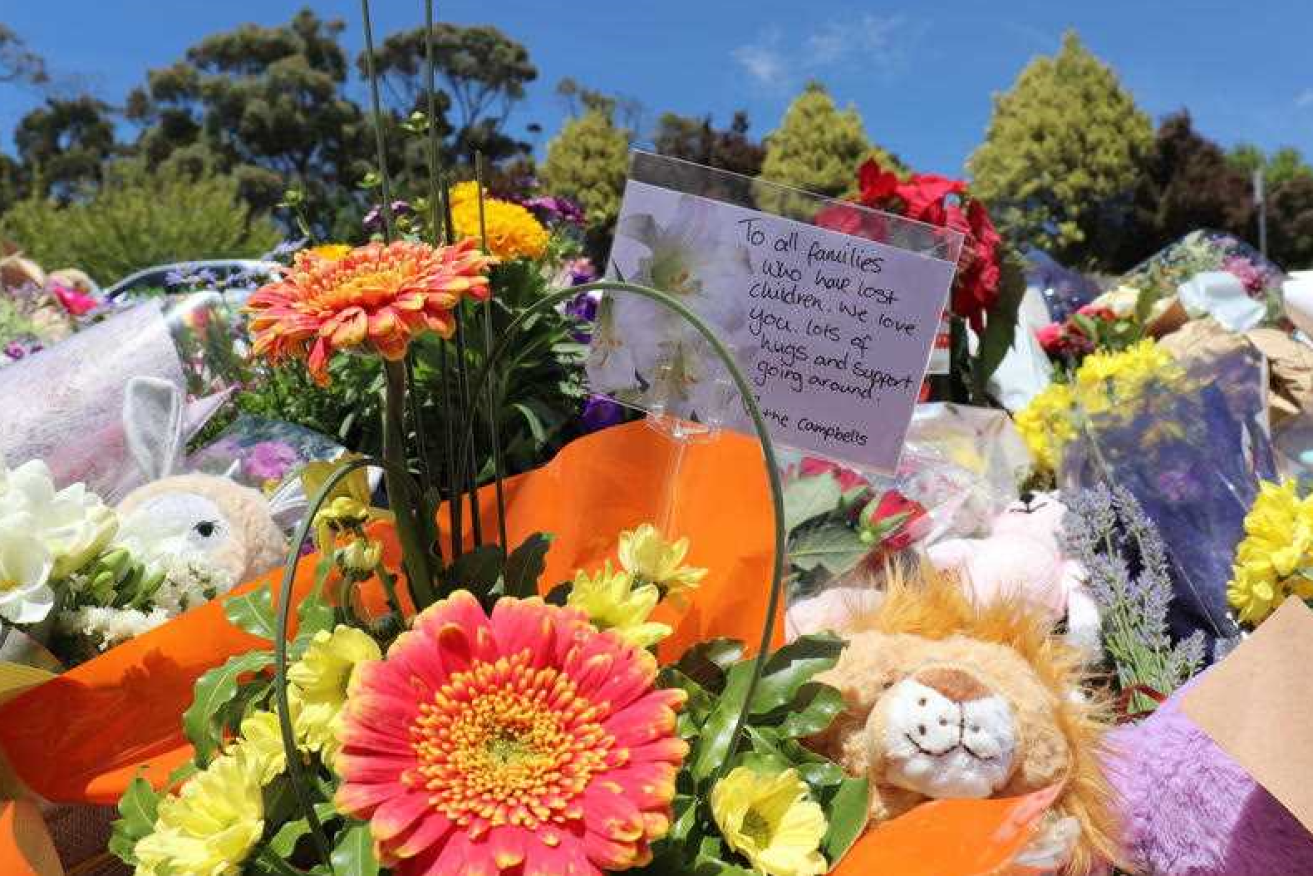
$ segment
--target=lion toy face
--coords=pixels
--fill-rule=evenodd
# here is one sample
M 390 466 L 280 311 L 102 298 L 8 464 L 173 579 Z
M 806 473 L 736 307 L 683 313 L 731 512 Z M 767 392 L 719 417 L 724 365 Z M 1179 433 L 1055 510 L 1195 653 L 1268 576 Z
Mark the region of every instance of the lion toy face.
M 877 823 L 900 815 L 931 799 L 1009 797 L 1058 785 L 1063 788 L 1050 815 L 1079 822 L 1080 834 L 1066 873 L 1086 873 L 1096 859 L 1117 859 L 1106 788 L 1096 755 L 1103 728 L 1096 715 L 1096 704 L 1080 693 L 1080 654 L 1048 634 L 1050 625 L 1042 610 L 1016 599 L 976 608 L 953 579 L 925 570 L 915 582 L 894 578 L 880 607 L 858 619 L 847 636 L 848 645 L 833 668 L 817 678 L 841 691 L 848 709 L 811 745 L 853 774 L 871 779 L 870 818 Z

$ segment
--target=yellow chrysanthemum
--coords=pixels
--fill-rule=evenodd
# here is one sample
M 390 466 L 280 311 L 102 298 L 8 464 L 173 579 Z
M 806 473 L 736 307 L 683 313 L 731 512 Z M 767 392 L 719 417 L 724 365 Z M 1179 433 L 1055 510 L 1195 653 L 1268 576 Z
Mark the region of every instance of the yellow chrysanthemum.
M 177 795 L 160 799 L 154 832 L 139 840 L 134 849 L 137 860 L 136 876 L 165 876 L 169 874 L 188 874 L 192 876 L 235 876 L 243 872 L 243 863 L 261 837 L 264 827 L 260 763 L 241 752 L 220 756 L 206 769 L 189 779 Z
M 259 711 L 245 718 L 240 724 L 239 737 L 229 753 L 241 752 L 248 758 L 253 769 L 258 770 L 261 785 L 266 785 L 286 769 L 286 757 L 277 715 L 268 711 Z
M 807 786 L 793 769 L 773 775 L 763 775 L 747 767 L 739 766 L 713 787 L 711 794 L 712 814 L 729 846 L 747 859 L 755 870 L 768 876 L 817 876 L 826 872 L 828 865 L 818 849 L 827 829 L 827 822 L 820 806 L 809 797 Z
M 1015 424 L 1041 470 L 1052 471 L 1057 469 L 1062 446 L 1074 437 L 1076 432 L 1072 422 L 1073 395 L 1069 383 L 1052 383 L 1032 399 L 1030 403 L 1015 415 Z
M 608 560 L 603 570 L 591 576 L 581 570 L 577 574 L 567 601 L 569 606 L 584 611 L 594 626 L 601 630 L 612 630 L 630 643 L 641 648 L 651 647 L 671 634 L 671 628 L 663 623 L 649 622 L 648 618 L 660 599 L 660 592 L 654 584 L 643 584 L 634 588 L 632 577 L 626 572 L 613 569 Z
M 318 258 L 328 261 L 337 261 L 345 257 L 352 251 L 352 247 L 347 244 L 336 243 L 338 244 L 325 244 L 313 247 L 308 250 L 308 252 Z
M 533 259 L 541 257 L 545 251 L 549 240 L 549 233 L 530 211 L 521 205 L 484 195 L 484 225 L 486 229 L 488 251 L 499 258 L 509 260 L 522 257 Z M 454 186 L 450 193 L 453 222 L 458 236 L 481 240 L 477 182 L 469 181 Z
M 678 599 L 698 586 L 707 573 L 706 569 L 682 565 L 690 546 L 687 537 L 668 543 L 657 528 L 650 524 L 643 524 L 636 529 L 620 533 L 618 552 L 620 564 L 638 584 L 655 584 L 664 595 Z
M 1313 564 L 1313 496 L 1299 498 L 1295 480 L 1289 479 L 1280 484 L 1264 482 L 1244 522 L 1246 535 L 1237 548 L 1232 580 L 1228 584 L 1228 600 L 1237 611 L 1240 622 L 1256 625 L 1264 620 L 1291 594 L 1306 599 L 1313 598 L 1313 581 L 1305 573 Z
M 1041 470 L 1057 470 L 1063 448 L 1077 433 L 1075 424 L 1077 416 L 1105 414 L 1137 396 L 1149 382 L 1178 379 L 1184 372 L 1169 353 L 1148 338 L 1121 352 L 1097 351 L 1083 360 L 1070 384 L 1052 383 L 1015 416 L 1015 423 Z
M 340 624 L 333 632 L 322 630 L 315 635 L 302 657 L 288 669 L 290 711 L 298 739 L 308 749 L 322 753 L 325 760 L 330 761 L 340 746 L 337 737 L 343 706 L 352 674 L 359 664 L 382 658 L 381 650 L 375 641 L 361 630 Z

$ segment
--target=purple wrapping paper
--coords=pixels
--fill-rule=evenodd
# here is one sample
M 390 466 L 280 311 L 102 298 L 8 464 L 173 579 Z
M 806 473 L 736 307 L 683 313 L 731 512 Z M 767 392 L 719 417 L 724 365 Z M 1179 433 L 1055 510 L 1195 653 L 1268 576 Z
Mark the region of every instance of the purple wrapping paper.
M 1200 629 L 1206 637 L 1212 659 L 1219 657 L 1216 644 L 1240 634 L 1225 598 L 1235 550 L 1243 534 L 1243 521 L 1257 493 L 1259 480 L 1276 477 L 1270 442 L 1262 426 L 1265 407 L 1265 378 L 1260 354 L 1250 346 L 1188 362 L 1185 378 L 1148 384 L 1135 400 L 1089 419 L 1087 429 L 1064 450 L 1062 481 L 1064 489 L 1087 489 L 1099 483 L 1118 483 L 1133 493 L 1160 531 L 1167 548 L 1175 596 L 1169 615 L 1170 632 L 1179 640 Z

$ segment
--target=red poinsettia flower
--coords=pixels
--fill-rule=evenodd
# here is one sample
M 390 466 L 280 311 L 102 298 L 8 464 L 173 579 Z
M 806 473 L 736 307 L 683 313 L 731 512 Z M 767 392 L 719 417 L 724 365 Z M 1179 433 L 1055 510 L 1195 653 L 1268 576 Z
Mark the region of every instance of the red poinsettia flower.
M 892 172 L 883 170 L 874 159 L 869 159 L 859 167 L 859 182 L 862 202 L 869 205 L 881 204 L 898 193 L 899 182 L 897 175 Z

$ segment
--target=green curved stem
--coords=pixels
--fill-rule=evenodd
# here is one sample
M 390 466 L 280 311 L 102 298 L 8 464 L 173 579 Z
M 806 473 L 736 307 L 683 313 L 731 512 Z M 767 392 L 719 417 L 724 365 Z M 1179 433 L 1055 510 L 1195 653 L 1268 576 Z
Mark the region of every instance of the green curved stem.
M 582 293 L 596 291 L 632 294 L 657 302 L 677 314 L 701 334 L 727 369 L 749 414 L 762 450 L 771 491 L 774 516 L 774 561 L 766 615 L 750 681 L 730 741 L 729 752 L 734 753 L 750 712 L 752 700 L 762 677 L 772 638 L 774 619 L 779 609 L 782 598 L 787 540 L 784 525 L 783 487 L 773 443 L 752 389 L 730 350 L 705 321 L 675 297 L 652 288 L 625 282 L 602 280 L 545 295 L 522 310 L 511 323 L 499 344 L 488 357 L 472 386 L 472 398 L 477 399 L 483 391 L 496 365 L 508 352 L 520 326 L 537 313 L 554 307 Z M 457 465 L 464 465 L 472 446 L 475 411 L 467 409 L 460 451 L 457 455 Z M 716 780 L 724 775 L 732 758 L 727 757 L 718 769 Z
M 311 502 L 303 519 L 297 528 L 282 574 L 279 609 L 274 643 L 275 703 L 290 782 L 310 829 L 311 838 L 322 861 L 332 871 L 330 845 L 310 798 L 309 788 L 296 744 L 295 733 L 291 719 L 287 688 L 288 652 L 288 632 L 293 601 L 293 582 L 300 555 L 300 549 L 312 530 L 314 518 L 335 487 L 353 471 L 370 466 L 380 467 L 399 483 L 412 480 L 407 472 L 397 469 L 385 460 L 363 458 L 354 460 L 338 469 L 327 479 Z

